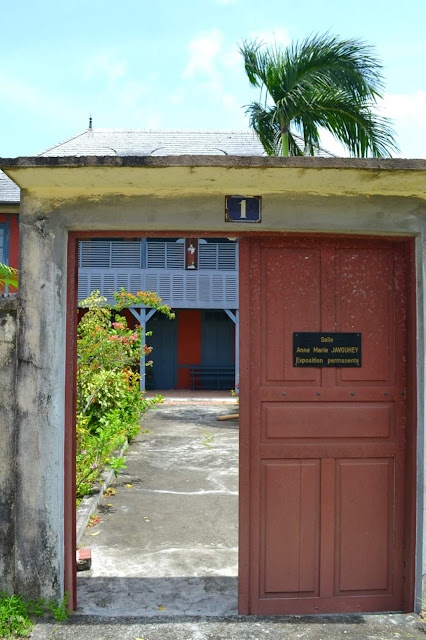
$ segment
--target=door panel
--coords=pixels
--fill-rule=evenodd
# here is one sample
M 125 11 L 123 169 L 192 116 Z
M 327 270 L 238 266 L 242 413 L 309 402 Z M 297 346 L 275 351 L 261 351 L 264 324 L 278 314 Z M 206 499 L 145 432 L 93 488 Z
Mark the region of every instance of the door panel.
M 393 497 L 394 483 L 393 459 L 367 459 L 365 460 L 339 460 L 336 464 L 336 518 L 337 522 L 336 533 L 336 562 L 338 569 L 337 592 L 350 591 L 382 591 L 389 590 L 391 586 L 390 579 L 392 575 L 392 558 L 389 553 L 393 547 L 393 536 L 392 525 L 395 514 Z
M 320 331 L 319 313 L 320 309 L 320 291 L 317 283 L 320 270 L 320 252 L 316 249 L 266 248 L 262 258 L 263 289 L 266 293 L 264 312 L 265 340 L 263 355 L 262 370 L 264 383 L 286 382 L 319 384 L 322 372 L 318 369 L 303 368 L 299 369 L 292 367 L 292 356 L 293 350 L 292 331 Z
M 288 402 L 283 407 L 283 403 L 263 403 L 265 434 L 265 439 L 278 438 L 290 438 L 294 439 L 307 438 L 382 438 L 389 437 L 393 418 L 392 405 L 381 403 L 317 403 L 314 413 L 310 402 Z
M 265 558 L 264 593 L 282 592 L 293 593 L 303 592 L 313 595 L 318 592 L 319 554 L 319 514 L 320 464 L 318 460 L 293 460 L 277 463 L 266 463 L 263 470 L 264 482 L 263 534 L 264 540 Z
M 241 255 L 248 272 L 250 318 L 241 324 L 241 344 L 250 344 L 249 387 L 246 396 L 242 388 L 241 401 L 247 401 L 250 445 L 250 457 L 247 489 L 249 497 L 249 613 L 271 614 L 401 610 L 403 605 L 403 553 L 405 429 L 406 339 L 406 278 L 403 243 L 377 239 L 287 238 L 280 240 L 265 238 L 241 242 Z M 298 368 L 293 365 L 293 332 L 356 332 L 361 334 L 363 365 L 359 368 Z
M 336 311 L 337 319 L 342 331 L 352 332 L 355 325 L 362 334 L 363 346 L 362 368 L 357 369 L 341 369 L 339 373 L 342 381 L 361 381 L 365 383 L 389 384 L 394 381 L 394 371 L 395 365 L 392 346 L 394 337 L 394 288 L 393 283 L 394 269 L 392 248 L 384 249 L 368 249 L 351 251 L 349 255 L 345 250 L 337 251 L 336 286 Z

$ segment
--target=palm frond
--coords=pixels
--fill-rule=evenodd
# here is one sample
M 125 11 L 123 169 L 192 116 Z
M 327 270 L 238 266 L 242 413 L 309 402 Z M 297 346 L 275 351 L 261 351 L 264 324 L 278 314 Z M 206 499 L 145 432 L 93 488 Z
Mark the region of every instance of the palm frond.
M 369 103 L 355 102 L 350 94 L 332 89 L 311 95 L 308 105 L 300 116 L 295 118 L 295 122 L 304 130 L 305 142 L 318 144 L 318 128 L 322 127 L 330 132 L 338 140 L 347 147 L 352 156 L 359 157 L 390 157 L 392 151 L 398 152 L 398 147 L 395 141 L 395 134 L 391 122 L 387 119 L 374 114 Z
M 249 123 L 258 136 L 267 154 L 272 156 L 279 155 L 280 137 L 280 128 L 279 123 L 276 117 L 276 111 L 274 107 L 264 107 L 257 101 L 246 107 L 246 112 L 249 116 Z
M 373 99 L 379 95 L 383 88 L 382 65 L 373 54 L 373 48 L 361 40 L 354 39 L 348 40 L 340 40 L 327 33 L 323 35 L 316 35 L 306 39 L 301 43 L 289 48 L 289 54 L 287 60 L 287 69 L 290 73 L 292 81 L 291 86 L 295 83 L 308 83 L 312 88 L 316 85 L 325 87 L 333 85 L 353 94 L 358 97 Z
M 349 149 L 351 154 L 359 157 L 374 156 L 390 156 L 393 151 L 399 151 L 395 142 L 395 134 L 390 121 L 375 114 L 374 109 L 383 89 L 382 66 L 375 56 L 373 48 L 360 39 L 340 40 L 327 33 L 308 37 L 300 43 L 295 43 L 283 50 L 263 46 L 260 41 L 244 41 L 240 48 L 250 83 L 265 93 L 264 107 L 257 101 L 246 107 L 250 117 L 250 126 L 257 132 L 266 152 L 271 155 L 280 153 L 279 137 L 293 125 L 304 140 L 303 150 L 294 136 L 289 139 L 289 153 L 294 154 L 314 154 L 320 145 L 319 128 L 324 127 Z
M 17 289 L 18 285 L 18 274 L 17 270 L 7 265 L 0 263 L 0 286 L 11 286 Z

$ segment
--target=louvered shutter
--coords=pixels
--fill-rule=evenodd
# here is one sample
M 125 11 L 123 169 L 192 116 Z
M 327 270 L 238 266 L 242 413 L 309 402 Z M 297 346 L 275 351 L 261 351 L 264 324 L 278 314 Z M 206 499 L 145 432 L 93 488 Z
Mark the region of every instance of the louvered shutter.
M 217 243 L 210 243 L 208 244 L 200 244 L 199 247 L 198 266 L 199 270 L 217 270 Z
M 170 242 L 153 242 L 147 241 L 147 269 L 183 269 L 185 265 L 184 262 L 184 246 L 182 243 Z
M 147 241 L 147 269 L 164 269 L 166 266 L 166 242 L 151 242 Z
M 110 268 L 111 264 L 111 241 L 81 241 L 79 249 L 79 266 L 89 268 Z
M 113 241 L 111 244 L 111 268 L 115 268 L 130 269 L 134 268 L 138 269 L 141 268 L 141 243 L 133 241 L 131 242 L 127 241 Z
M 172 242 L 166 242 L 166 265 L 167 269 L 184 269 L 185 265 L 184 244 L 180 243 Z
M 200 244 L 199 249 L 199 259 L 198 266 L 200 270 L 236 270 L 236 243 L 209 243 L 207 244 Z
M 236 270 L 236 244 L 232 244 L 218 244 L 218 270 Z

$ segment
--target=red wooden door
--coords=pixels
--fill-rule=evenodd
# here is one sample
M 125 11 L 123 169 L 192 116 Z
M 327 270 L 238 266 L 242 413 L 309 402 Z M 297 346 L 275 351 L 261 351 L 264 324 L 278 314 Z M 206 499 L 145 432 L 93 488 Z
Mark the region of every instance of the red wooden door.
M 377 239 L 309 238 L 242 240 L 240 274 L 249 296 L 243 305 L 250 313 L 241 323 L 242 377 L 251 382 L 241 389 L 242 443 L 249 436 L 249 458 L 242 460 L 242 492 L 250 508 L 241 510 L 241 574 L 248 583 L 248 613 L 271 614 L 402 610 L 403 602 L 403 525 L 406 355 L 404 243 Z M 298 368 L 293 365 L 293 332 L 360 332 L 362 337 L 362 366 L 358 368 Z

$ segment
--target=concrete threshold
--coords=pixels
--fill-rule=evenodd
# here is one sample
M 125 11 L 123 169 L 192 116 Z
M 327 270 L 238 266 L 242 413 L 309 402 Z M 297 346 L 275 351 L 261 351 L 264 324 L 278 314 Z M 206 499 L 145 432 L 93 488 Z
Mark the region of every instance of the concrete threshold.
M 144 617 L 129 617 L 111 618 L 74 615 L 65 623 L 56 623 L 44 620 L 36 625 L 32 636 L 34 640 L 133 640 L 299 640 L 425 640 L 424 632 L 419 629 L 417 616 L 401 614 L 389 614 L 363 615 L 353 615 L 260 617 L 230 616 L 225 617 L 181 616 L 171 617 L 166 615 L 160 618 Z

